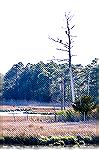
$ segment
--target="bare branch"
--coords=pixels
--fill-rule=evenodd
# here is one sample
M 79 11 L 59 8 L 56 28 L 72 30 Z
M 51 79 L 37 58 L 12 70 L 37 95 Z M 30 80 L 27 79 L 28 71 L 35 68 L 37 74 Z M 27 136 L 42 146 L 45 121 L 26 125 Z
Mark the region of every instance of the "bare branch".
M 69 61 L 69 59 L 54 59 L 59 62 L 64 61 Z
M 72 16 L 68 17 L 68 21 L 71 21 L 74 16 L 73 14 Z
M 73 46 L 72 45 L 73 41 L 74 43 L 73 38 L 78 36 L 72 36 L 71 34 L 71 30 L 76 26 L 74 25 L 70 26 L 69 24 L 72 19 L 74 15 L 71 16 L 69 11 L 69 13 L 67 13 L 65 11 L 66 26 L 64 29 L 65 31 L 66 37 L 67 35 L 68 42 L 67 42 L 64 44 L 62 40 L 58 38 L 56 40 L 50 37 L 49 38 L 49 39 L 54 41 L 55 42 L 62 44 L 64 47 L 63 49 L 59 48 L 61 49 L 56 48 L 56 50 L 65 51 L 69 52 L 68 53 L 68 57 L 70 58 L 66 59 L 56 59 L 54 56 L 52 60 L 60 62 L 64 61 L 68 61 L 69 64 L 68 64 L 70 76 L 70 83 L 71 87 L 72 101 L 75 102 L 75 95 L 74 84 L 73 77 L 72 68 L 71 57 L 73 56 L 77 56 L 75 55 L 71 55 L 71 50 Z
M 78 37 L 76 36 L 70 35 L 70 37 Z
M 59 42 L 60 43 L 64 45 L 65 47 L 69 45 L 68 44 L 66 41 L 66 44 L 64 43 L 63 42 L 61 39 L 57 38 L 57 39 Z
M 70 29 L 72 29 L 76 26 L 74 24 Z
M 71 43 L 74 43 L 73 39 L 71 39 Z
M 56 41 L 54 38 L 49 37 L 49 39 L 54 41 L 55 42 L 59 43 L 63 45 L 67 48 L 68 45 L 62 42 L 63 41 L 58 38 L 57 39 Z
M 68 61 L 69 63 L 69 59 L 56 59 L 54 55 L 53 58 L 54 59 L 48 60 L 46 61 L 58 61 L 59 62 L 64 61 Z
M 55 59 L 55 56 L 54 59 L 51 59 L 59 62 L 64 61 L 68 61 L 69 62 L 69 66 L 70 80 L 71 89 L 72 99 L 73 103 L 75 100 L 75 93 L 74 88 L 73 75 L 72 70 L 71 57 L 76 55 L 71 55 L 71 50 L 73 46 L 72 45 L 73 41 L 74 43 L 73 38 L 78 36 L 73 36 L 71 35 L 71 31 L 75 26 L 74 24 L 71 28 L 69 24 L 72 19 L 74 15 L 71 16 L 69 11 L 68 15 L 65 11 L 66 24 L 66 27 L 63 29 L 65 29 L 65 33 L 67 36 L 68 40 L 69 41 L 64 44 L 62 40 L 60 39 L 55 40 L 55 39 L 49 37 L 49 39 L 55 41 L 53 42 L 57 42 L 63 45 L 64 45 L 65 48 L 63 49 L 58 49 L 57 47 L 57 50 L 64 51 L 67 51 L 68 53 L 68 57 L 70 58 L 66 59 Z M 66 50 L 65 49 L 66 47 Z
M 71 57 L 76 56 L 78 55 L 71 55 Z
M 75 15 L 70 15 L 70 11 L 68 14 L 65 12 L 65 16 L 66 20 L 71 21 L 74 16 Z
M 68 32 L 66 31 L 65 32 L 68 36 Z
M 69 11 L 67 15 L 68 18 L 71 12 Z
M 70 49 L 74 48 L 72 47 L 74 46 L 70 46 Z
M 67 20 L 70 14 L 70 12 L 68 12 L 68 15 L 65 11 L 65 16 L 66 20 Z
M 70 52 L 68 50 L 60 49 L 56 48 L 56 50 L 65 51 Z

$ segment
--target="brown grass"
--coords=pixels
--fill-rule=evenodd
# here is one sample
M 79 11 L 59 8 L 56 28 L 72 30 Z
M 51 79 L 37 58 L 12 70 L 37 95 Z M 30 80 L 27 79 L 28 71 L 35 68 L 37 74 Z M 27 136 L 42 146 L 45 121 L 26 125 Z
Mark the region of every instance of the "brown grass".
M 26 136 L 30 136 L 28 135 L 34 136 L 32 135 L 41 136 L 57 136 L 74 135 L 99 135 L 99 124 L 93 123 L 71 123 L 51 122 L 49 123 L 41 121 L 41 118 L 36 116 L 34 121 L 34 117 L 29 117 L 27 121 L 25 117 L 19 116 L 15 117 L 15 121 L 14 122 L 14 118 L 10 116 L 3 116 L 1 117 L 0 118 L 0 136 L 8 136 L 6 135 L 13 136 L 19 135 Z M 42 119 L 43 121 L 43 118 Z
M 93 123 L 82 123 L 84 122 L 78 123 L 68 123 L 54 122 L 54 118 L 53 117 L 45 116 L 40 117 L 34 116 L 29 116 L 27 121 L 27 118 L 23 116 L 15 116 L 15 120 L 12 116 L 0 116 L 0 136 L 17 136 L 15 135 L 27 136 L 31 135 L 32 136 L 57 136 L 74 135 L 99 135 L 99 122 L 97 123 L 91 122 Z M 18 107 L 8 106 L 0 106 L 0 109 L 6 110 L 19 109 L 19 108 L 23 109 L 31 109 L 36 112 L 54 112 L 54 109 L 52 108 L 39 108 L 41 107 L 36 108 L 23 106 Z
M 38 106 L 39 107 L 29 106 L 10 106 L 2 105 L 4 106 L 0 106 L 0 110 L 17 110 L 15 109 L 22 110 L 31 110 L 31 112 L 35 113 L 39 113 L 37 112 L 42 113 L 55 113 L 55 110 L 56 112 L 60 110 L 60 108 L 56 108 L 54 111 L 54 108 L 48 107 L 50 108 L 43 107 L 45 108 Z

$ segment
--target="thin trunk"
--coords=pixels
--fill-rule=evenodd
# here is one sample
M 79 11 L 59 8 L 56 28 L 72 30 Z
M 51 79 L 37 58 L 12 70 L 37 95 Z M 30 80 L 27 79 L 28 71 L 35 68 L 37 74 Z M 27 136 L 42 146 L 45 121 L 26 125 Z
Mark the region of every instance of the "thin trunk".
M 15 121 L 15 117 L 13 112 L 14 123 Z
M 61 112 L 63 110 L 62 101 L 61 102 Z
M 71 88 L 72 98 L 72 102 L 75 102 L 75 98 L 74 85 L 72 72 L 72 68 L 70 66 L 70 80 Z
M 88 79 L 88 96 L 89 94 L 89 88 L 90 78 L 90 74 L 89 72 Z
M 61 101 L 61 112 L 63 110 L 62 97 L 62 81 L 60 84 L 60 89 Z
M 56 123 L 57 120 L 56 112 L 55 105 L 53 99 L 52 100 L 54 111 L 54 117 Z
M 68 40 L 69 44 L 68 48 L 69 52 L 69 65 L 70 79 L 71 88 L 72 98 L 72 102 L 75 102 L 75 96 L 74 87 L 73 76 L 72 71 L 71 58 L 71 43 L 70 32 L 69 23 L 67 19 L 67 25 L 68 35 L 67 33 L 68 37 Z
M 97 96 L 97 100 L 99 106 L 99 65 L 97 65 L 96 78 L 96 84 Z
M 63 91 L 63 95 L 64 103 L 64 111 L 65 109 L 65 78 L 63 83 L 64 85 L 63 89 L 64 87 Z
M 86 116 L 85 111 L 83 117 L 84 115 L 84 123 L 86 120 Z
M 97 98 L 96 102 L 98 103 L 97 106 L 97 114 L 96 119 L 99 120 L 99 65 L 97 65 L 96 78 L 96 88 L 97 92 L 96 97 Z
M 61 110 L 65 110 L 65 106 L 64 97 L 65 99 L 64 92 L 65 92 L 64 87 L 64 81 L 61 77 L 61 82 L 60 86 L 61 96 L 62 97 L 61 102 Z
M 63 110 L 65 110 L 65 106 L 64 95 L 64 78 L 62 81 L 62 102 Z
M 54 105 L 54 109 L 55 119 L 55 123 L 57 121 L 56 114 L 55 106 Z
M 28 122 L 28 115 L 27 113 L 26 119 Z

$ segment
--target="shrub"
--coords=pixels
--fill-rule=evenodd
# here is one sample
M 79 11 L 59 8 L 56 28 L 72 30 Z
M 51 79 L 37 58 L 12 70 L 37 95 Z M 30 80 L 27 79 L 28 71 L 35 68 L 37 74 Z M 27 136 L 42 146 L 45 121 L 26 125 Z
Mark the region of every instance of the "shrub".
M 95 136 L 93 137 L 92 138 L 92 144 L 99 145 L 99 136 Z
M 58 121 L 67 122 L 65 121 L 72 122 L 76 122 L 74 121 L 78 122 L 79 121 L 79 117 L 78 117 L 76 112 L 71 109 L 69 109 L 65 111 L 61 111 L 57 112 L 57 115 Z
M 35 137 L 29 136 L 31 137 L 26 137 L 25 142 L 26 145 L 39 145 L 40 141 L 41 140 L 37 137 Z
M 60 140 L 60 141 L 54 143 L 53 146 L 64 146 L 64 141 Z
M 49 138 L 45 137 L 44 138 L 40 138 L 40 140 L 39 144 L 42 145 L 46 146 L 49 145 Z
M 92 110 L 94 110 L 96 107 L 96 102 L 91 98 L 93 97 L 87 96 L 82 96 L 81 98 L 72 104 L 73 109 L 76 111 L 77 111 L 83 115 L 83 119 L 85 122 L 86 119 L 86 117 L 88 114 L 89 111 L 91 114 Z
M 0 137 L 0 144 L 3 144 L 4 142 L 4 137 Z
M 6 136 L 8 137 L 4 137 L 4 143 L 10 145 L 39 145 L 40 141 L 39 138 L 35 137 L 21 137 L 23 136 L 10 137 Z
M 49 140 L 49 144 L 53 144 L 59 141 L 60 139 L 60 137 L 50 137 Z
M 10 145 L 30 145 L 39 146 L 37 145 L 48 146 L 50 145 L 55 146 L 65 146 L 69 145 L 67 146 L 79 145 L 77 146 L 84 145 L 91 145 L 89 144 L 93 145 L 91 144 L 95 145 L 99 145 L 99 136 L 94 136 L 92 137 L 88 136 L 84 137 L 78 136 L 77 137 L 73 136 L 57 137 L 31 137 L 33 136 L 27 137 L 18 136 L 20 137 L 16 136 L 17 137 L 10 137 L 6 136 L 8 137 L 0 137 L 0 144 L 3 145 L 3 144 Z
M 85 138 L 83 139 L 85 143 L 85 144 L 89 145 L 90 144 L 94 144 L 92 137 L 88 136 L 85 136 L 87 137 L 83 137 Z
M 4 143 L 10 145 L 14 143 L 13 137 L 6 136 L 5 138 L 4 136 Z
M 67 137 L 62 137 L 61 140 L 65 142 L 63 143 L 66 145 L 73 145 L 77 144 L 77 138 L 74 136 L 65 136 Z

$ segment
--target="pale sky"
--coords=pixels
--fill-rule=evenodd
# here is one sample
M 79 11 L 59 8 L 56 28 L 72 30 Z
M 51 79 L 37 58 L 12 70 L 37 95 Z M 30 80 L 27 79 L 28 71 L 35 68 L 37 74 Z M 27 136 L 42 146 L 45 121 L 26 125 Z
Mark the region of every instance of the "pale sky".
M 68 58 L 67 54 L 63 52 L 59 52 L 56 50 L 57 44 L 49 40 L 48 37 L 49 36 L 56 38 L 59 37 L 65 39 L 64 31 L 61 27 L 65 27 L 65 12 L 70 11 L 74 16 L 71 25 L 75 23 L 74 35 L 77 35 L 77 38 L 75 38 L 74 47 L 72 50 L 72 54 L 78 55 L 72 59 L 72 63 L 77 64 L 81 64 L 85 65 L 91 62 L 95 57 L 99 58 L 99 4 L 99 0 L 0 0 L 0 73 L 5 73 L 15 64 L 22 61 L 25 66 L 28 62 L 33 64 L 42 61 L 46 62 L 46 60 L 52 59 L 54 55 L 57 58 Z

